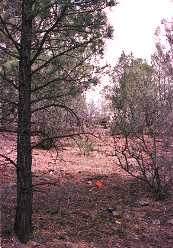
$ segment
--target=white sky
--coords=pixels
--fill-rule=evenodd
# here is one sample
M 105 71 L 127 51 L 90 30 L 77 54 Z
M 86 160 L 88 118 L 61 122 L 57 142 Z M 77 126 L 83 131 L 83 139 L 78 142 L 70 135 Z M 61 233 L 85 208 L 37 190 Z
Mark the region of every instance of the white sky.
M 155 49 L 155 44 L 154 35 L 156 28 L 160 25 L 163 18 L 170 19 L 173 15 L 173 0 L 119 0 L 119 5 L 115 6 L 112 10 L 108 12 L 108 18 L 110 22 L 114 28 L 114 36 L 113 40 L 107 42 L 107 46 L 105 52 L 105 61 L 113 66 L 115 65 L 117 60 L 120 56 L 123 49 L 127 54 L 133 51 L 134 56 L 143 58 L 149 61 L 151 55 Z M 102 87 L 97 86 L 93 92 L 93 90 L 88 91 L 87 98 L 88 102 L 92 101 L 100 106 L 102 97 L 99 93 Z M 107 82 L 103 79 L 102 86 Z
M 119 0 L 120 3 L 112 10 L 108 13 L 108 17 L 110 21 L 114 28 L 114 40 L 107 42 L 106 57 L 107 62 L 111 63 L 115 61 L 120 55 L 123 49 L 127 53 L 133 52 L 134 56 L 149 59 L 154 50 L 155 46 L 154 41 L 154 33 L 157 27 L 160 23 L 161 19 L 165 18 L 169 18 L 173 17 L 173 1 L 169 0 Z

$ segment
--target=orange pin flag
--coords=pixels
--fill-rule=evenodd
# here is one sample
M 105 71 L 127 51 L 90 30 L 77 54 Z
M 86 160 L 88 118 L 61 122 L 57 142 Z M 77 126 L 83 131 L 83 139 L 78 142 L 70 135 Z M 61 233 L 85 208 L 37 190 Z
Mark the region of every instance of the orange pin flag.
M 104 186 L 103 182 L 99 180 L 98 179 L 95 183 L 95 186 L 99 189 L 103 188 Z

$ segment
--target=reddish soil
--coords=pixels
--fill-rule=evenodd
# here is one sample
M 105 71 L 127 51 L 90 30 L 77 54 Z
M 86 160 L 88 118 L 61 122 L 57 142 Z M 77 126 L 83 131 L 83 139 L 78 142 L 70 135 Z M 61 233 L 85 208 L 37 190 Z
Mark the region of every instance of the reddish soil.
M 83 155 L 74 142 L 62 141 L 66 143 L 65 150 L 60 150 L 58 154 L 54 151 L 47 151 L 39 149 L 33 151 L 33 183 L 35 187 L 33 207 L 33 221 L 34 231 L 32 240 L 25 245 L 20 244 L 15 237 L 13 230 L 16 200 L 16 186 L 15 167 L 8 163 L 4 163 L 3 159 L 0 160 L 1 180 L 1 232 L 2 240 L 1 247 L 6 248 L 18 248 L 22 247 L 31 248 L 64 248 L 138 248 L 173 248 L 173 196 L 171 190 L 169 196 L 163 201 L 155 201 L 149 191 L 137 180 L 129 176 L 118 167 L 110 154 L 111 154 L 111 139 L 106 135 L 102 134 L 102 140 L 92 138 L 92 151 L 87 155 Z M 15 159 L 15 137 L 8 134 L 0 136 L 0 153 L 7 154 L 10 158 Z M 111 212 L 111 208 L 117 211 Z

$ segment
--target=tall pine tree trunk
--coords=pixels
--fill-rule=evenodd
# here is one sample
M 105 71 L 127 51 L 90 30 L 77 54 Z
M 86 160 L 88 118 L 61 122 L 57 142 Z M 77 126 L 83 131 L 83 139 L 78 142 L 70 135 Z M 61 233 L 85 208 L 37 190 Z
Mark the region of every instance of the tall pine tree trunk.
M 22 22 L 21 39 L 20 46 L 21 44 L 19 67 L 19 90 L 18 113 L 18 122 L 17 145 L 17 204 L 15 222 L 14 229 L 16 234 L 18 238 L 22 243 L 26 243 L 31 237 L 32 233 L 32 175 L 31 171 L 32 161 L 31 138 L 31 54 L 32 32 L 32 4 L 33 0 L 22 0 Z

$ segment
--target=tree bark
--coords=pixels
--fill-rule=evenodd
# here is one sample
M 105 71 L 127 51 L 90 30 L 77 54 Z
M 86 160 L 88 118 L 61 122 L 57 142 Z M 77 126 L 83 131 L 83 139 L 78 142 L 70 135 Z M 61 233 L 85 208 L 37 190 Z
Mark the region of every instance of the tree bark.
M 17 143 L 17 203 L 15 221 L 14 230 L 18 238 L 22 243 L 26 243 L 31 237 L 32 233 L 32 177 L 31 169 L 32 165 L 31 135 L 31 55 L 32 33 L 32 0 L 22 0 L 22 25 L 20 47 L 19 75 L 19 88 L 18 111 L 18 120 Z

